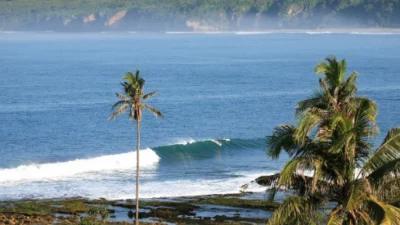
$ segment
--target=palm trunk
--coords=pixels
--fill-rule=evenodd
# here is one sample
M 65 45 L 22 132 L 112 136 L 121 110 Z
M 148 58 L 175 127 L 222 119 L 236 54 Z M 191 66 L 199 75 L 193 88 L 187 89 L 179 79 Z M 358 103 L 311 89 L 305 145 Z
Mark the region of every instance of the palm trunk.
M 136 177 L 136 220 L 135 224 L 138 225 L 139 225 L 139 167 L 139 160 L 140 142 L 140 123 L 137 119 L 137 154 Z

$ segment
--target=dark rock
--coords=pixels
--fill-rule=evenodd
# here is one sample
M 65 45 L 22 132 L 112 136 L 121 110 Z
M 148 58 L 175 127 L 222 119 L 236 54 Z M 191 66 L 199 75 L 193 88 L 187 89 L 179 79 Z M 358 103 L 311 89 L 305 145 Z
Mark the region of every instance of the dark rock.
M 139 218 L 145 218 L 150 217 L 149 213 L 143 212 L 139 212 Z
M 128 214 L 127 214 L 130 219 L 131 217 L 131 220 L 134 216 L 135 215 L 133 211 L 129 210 L 131 211 L 128 211 Z
M 214 217 L 215 221 L 219 222 L 223 222 L 228 219 L 230 219 L 226 216 L 222 215 L 217 215 Z
M 188 216 L 196 216 L 196 213 L 190 212 L 189 212 L 184 215 Z
M 108 212 L 114 214 L 115 212 L 115 210 L 113 209 L 107 209 Z

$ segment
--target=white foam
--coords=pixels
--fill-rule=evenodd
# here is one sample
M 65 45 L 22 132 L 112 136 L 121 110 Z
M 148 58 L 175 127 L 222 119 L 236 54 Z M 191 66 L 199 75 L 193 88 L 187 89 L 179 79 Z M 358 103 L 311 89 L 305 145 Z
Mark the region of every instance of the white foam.
M 169 146 L 174 145 L 185 145 L 192 144 L 197 142 L 201 142 L 210 141 L 215 143 L 219 142 L 214 139 L 206 139 L 196 140 L 192 138 L 178 138 L 180 139 L 176 139 L 176 141 L 175 141 L 171 144 L 169 144 Z
M 260 31 L 256 32 L 258 31 L 250 32 L 246 32 L 242 31 L 240 32 L 236 32 L 237 35 L 257 35 L 268 34 L 272 34 L 275 32 L 262 32 Z
M 400 33 L 396 33 L 384 32 L 351 32 L 348 34 L 359 35 L 391 35 L 400 34 Z
M 249 173 L 235 174 L 237 175 L 241 175 L 240 177 L 223 179 L 217 179 L 205 180 L 201 179 L 193 180 L 185 180 L 155 181 L 142 183 L 140 189 L 142 198 L 176 197 L 183 196 L 193 196 L 217 194 L 239 193 L 242 185 L 247 184 L 259 177 L 263 175 L 269 175 L 275 173 Z M 135 188 L 134 184 L 133 184 L 123 186 L 118 188 L 118 192 L 108 193 L 105 195 L 99 193 L 101 190 L 95 194 L 99 196 L 90 196 L 94 198 L 104 197 L 108 199 L 125 199 L 134 198 Z M 251 183 L 246 191 L 257 192 L 261 192 L 266 190 L 266 188 L 255 183 Z
M 179 138 L 181 139 L 177 139 L 174 143 L 168 145 L 185 145 L 192 144 L 196 142 L 197 141 L 191 138 Z
M 15 182 L 51 180 L 58 180 L 64 178 L 73 177 L 77 175 L 92 172 L 120 171 L 134 169 L 136 165 L 136 152 L 137 151 L 119 154 L 102 156 L 88 159 L 79 159 L 71 161 L 41 164 L 22 165 L 18 167 L 14 168 L 0 169 L 0 184 L 2 183 L 9 184 L 9 182 Z M 152 149 L 145 149 L 140 151 L 141 155 L 140 163 L 142 168 L 154 167 L 160 159 L 158 155 Z
M 5 31 L 0 30 L 0 34 L 13 34 L 20 33 L 22 32 L 13 31 L 9 31 L 3 30 Z
M 178 31 L 174 32 L 164 32 L 167 34 L 193 34 L 193 32 Z
M 214 31 L 204 31 L 200 32 L 196 31 L 197 32 L 189 31 L 168 31 L 164 33 L 167 34 L 176 34 L 174 35 L 179 34 L 227 34 L 232 32 L 228 32 Z
M 312 35 L 327 34 L 332 34 L 332 32 L 330 31 L 308 31 L 304 33 Z
M 36 199 L 47 198 L 63 198 L 81 196 L 89 198 L 126 199 L 130 199 L 135 197 L 135 182 L 133 174 L 127 174 L 120 176 L 117 174 L 110 174 L 107 179 L 101 179 L 97 180 L 89 179 L 72 179 L 65 182 L 56 181 L 42 182 L 31 182 L 15 185 L 0 185 L 0 199 L 13 199 L 32 198 Z M 140 198 L 146 198 L 191 196 L 217 194 L 239 193 L 243 184 L 250 184 L 246 191 L 257 192 L 262 192 L 266 190 L 266 187 L 261 186 L 252 181 L 260 176 L 273 174 L 278 171 L 268 171 L 266 172 L 254 171 L 252 172 L 242 172 L 231 174 L 237 176 L 218 179 L 205 179 L 200 177 L 196 179 L 161 180 L 157 179 L 141 179 L 140 190 Z

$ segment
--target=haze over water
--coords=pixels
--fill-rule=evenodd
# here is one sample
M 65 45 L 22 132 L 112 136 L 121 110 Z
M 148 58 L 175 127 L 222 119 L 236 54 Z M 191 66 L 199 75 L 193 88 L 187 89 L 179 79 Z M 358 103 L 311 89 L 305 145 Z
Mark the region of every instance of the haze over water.
M 124 73 L 140 67 L 141 75 L 146 79 L 145 92 L 156 90 L 160 93 L 149 102 L 164 113 L 165 119 L 156 119 L 147 113 L 142 122 L 142 163 L 141 196 L 146 198 L 239 192 L 240 186 L 262 175 L 276 173 L 288 158 L 272 161 L 266 157 L 264 139 L 276 125 L 284 123 L 295 123 L 294 112 L 296 103 L 308 96 L 318 87 L 318 77 L 313 71 L 315 64 L 331 54 L 336 55 L 339 59 L 346 58 L 349 66 L 349 74 L 355 70 L 360 72 L 358 79 L 359 95 L 364 95 L 376 101 L 379 108 L 378 122 L 383 136 L 390 127 L 400 126 L 400 34 L 331 34 L 327 33 L 269 34 L 149 34 L 108 33 L 99 34 L 15 33 L 0 33 L 0 199 L 39 198 L 85 196 L 83 197 L 134 198 L 134 176 L 136 136 L 133 121 L 127 121 L 127 115 L 112 121 L 107 121 L 112 104 L 116 102 L 115 92 L 122 91 L 119 84 Z M 375 139 L 378 145 L 384 137 L 380 136 Z M 254 185 L 249 190 L 264 190 Z

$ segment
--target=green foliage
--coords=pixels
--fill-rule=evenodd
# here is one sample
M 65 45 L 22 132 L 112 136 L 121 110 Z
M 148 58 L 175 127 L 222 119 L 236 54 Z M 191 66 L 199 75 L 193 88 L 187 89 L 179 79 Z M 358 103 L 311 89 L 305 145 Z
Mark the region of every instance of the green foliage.
M 278 189 L 290 190 L 296 195 L 288 197 L 270 219 L 269 224 L 310 224 L 315 221 L 318 210 L 329 201 L 336 203 L 336 207 L 329 214 L 328 224 L 332 225 L 355 224 L 400 224 L 400 209 L 395 205 L 400 197 L 400 128 L 391 129 L 380 147 L 374 151 L 369 139 L 378 133 L 378 127 L 376 123 L 377 107 L 374 101 L 364 97 L 357 97 L 356 79 L 359 73 L 353 73 L 347 77 L 347 66 L 345 60 L 338 61 L 335 57 L 331 56 L 316 66 L 315 71 L 324 76 L 319 80 L 320 88 L 311 98 L 302 101 L 297 105 L 296 114 L 299 121 L 297 126 L 283 125 L 276 127 L 272 135 L 267 137 L 268 155 L 272 158 L 278 158 L 282 150 L 287 152 L 291 159 L 285 164 L 280 173 L 258 178 L 255 182 L 269 187 L 272 198 Z
M 102 223 L 96 220 L 96 217 L 92 215 L 88 216 L 86 216 L 81 218 L 79 225 L 101 225 Z
M 88 212 L 89 215 L 97 217 L 98 215 L 103 219 L 101 220 L 106 220 L 104 219 L 108 218 L 109 214 L 107 207 L 103 206 L 99 207 L 101 206 L 94 206 L 90 208 Z
M 218 197 L 214 198 L 207 198 L 190 201 L 189 203 L 196 204 L 202 204 L 219 205 L 235 207 L 251 208 L 266 209 L 274 209 L 278 207 L 279 205 L 278 203 L 261 200 L 254 200 L 235 198 L 231 198 Z
M 145 94 L 143 92 L 145 81 L 139 74 L 141 73 L 137 70 L 135 74 L 128 72 L 123 78 L 124 82 L 121 84 L 125 93 L 125 95 L 118 93 L 115 95 L 120 99 L 113 105 L 112 110 L 116 109 L 115 112 L 107 119 L 111 120 L 115 118 L 126 111 L 129 111 L 129 119 L 134 119 L 140 124 L 142 117 L 142 109 L 145 109 L 156 117 L 163 117 L 163 115 L 160 111 L 145 103 L 145 102 L 158 93 L 155 91 Z
M 175 24 L 177 20 L 183 27 L 188 20 L 196 20 L 211 25 L 220 29 L 232 29 L 240 25 L 244 17 L 257 18 L 266 13 L 276 18 L 275 27 L 283 26 L 288 27 L 300 24 L 311 27 L 317 27 L 333 25 L 337 26 L 344 23 L 349 17 L 354 22 L 354 26 L 376 26 L 393 27 L 400 26 L 400 0 L 268 0 L 161 0 L 118 0 L 112 1 L 102 0 L 0 0 L 0 27 L 23 27 L 28 28 L 32 24 L 46 24 L 51 21 L 63 28 L 65 21 L 78 21 L 82 26 L 84 18 L 92 14 L 96 16 L 97 21 L 103 21 L 96 26 L 103 27 L 105 21 L 121 10 L 127 10 L 140 19 L 140 24 L 155 20 L 164 24 Z M 271 17 L 266 17 L 261 20 L 269 23 Z M 135 19 L 127 19 L 127 22 L 138 23 Z

